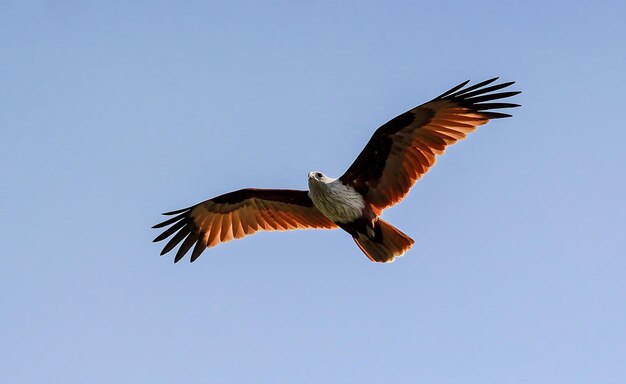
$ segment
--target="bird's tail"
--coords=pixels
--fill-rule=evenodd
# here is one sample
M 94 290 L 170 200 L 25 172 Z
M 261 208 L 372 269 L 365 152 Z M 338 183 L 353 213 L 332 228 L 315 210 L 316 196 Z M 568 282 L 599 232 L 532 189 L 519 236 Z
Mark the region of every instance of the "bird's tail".
M 357 237 L 353 237 L 355 242 L 363 252 L 367 255 L 369 259 L 375 262 L 392 262 L 395 258 L 403 255 L 414 244 L 414 240 L 384 220 L 378 219 L 376 223 L 375 231 L 376 235 L 373 238 L 364 234 L 359 233 Z

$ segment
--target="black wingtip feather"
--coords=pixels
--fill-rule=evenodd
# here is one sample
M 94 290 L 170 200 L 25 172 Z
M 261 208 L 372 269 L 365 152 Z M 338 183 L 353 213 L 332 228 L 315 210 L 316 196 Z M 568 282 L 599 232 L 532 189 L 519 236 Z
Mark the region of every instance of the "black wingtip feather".
M 189 211 L 182 211 L 184 212 L 179 215 L 152 226 L 153 229 L 160 228 L 167 226 L 180 220 L 187 216 L 188 212 Z
M 434 99 L 442 99 L 446 97 L 460 89 L 470 82 L 469 78 L 468 80 L 465 81 L 452 88 L 438 96 Z
M 510 92 L 491 93 L 478 96 L 475 96 L 471 98 L 465 98 L 463 99 L 470 102 L 473 104 L 481 103 L 481 102 L 500 99 L 511 97 L 521 93 L 520 91 L 512 91 Z
M 190 221 L 183 218 L 178 222 L 174 224 L 169 228 L 167 229 L 153 240 L 153 242 L 156 242 L 161 241 L 167 238 L 173 234 L 185 225 Z
M 467 82 L 463 83 L 438 97 L 434 100 L 448 100 L 479 113 L 488 119 L 492 119 L 510 117 L 510 114 L 495 112 L 488 112 L 494 109 L 511 108 L 519 107 L 519 104 L 511 103 L 489 102 L 496 100 L 508 98 L 520 94 L 522 91 L 494 92 L 516 84 L 513 81 L 492 85 L 499 77 L 495 77 L 464 88 L 463 87 Z
M 182 213 L 186 211 L 188 211 L 193 207 L 189 207 L 185 208 L 173 211 L 162 213 L 162 215 L 174 215 Z
M 201 241 L 197 241 L 193 250 L 190 260 L 190 262 L 194 262 L 203 252 L 206 248 L 205 242 Z
M 158 242 L 166 239 L 173 235 L 173 237 L 169 240 L 160 253 L 160 255 L 165 255 L 173 249 L 180 243 L 183 242 L 176 254 L 175 261 L 176 262 L 181 259 L 193 244 L 195 240 L 189 240 L 200 237 L 198 236 L 196 227 L 190 217 L 191 208 L 187 208 L 164 213 L 164 215 L 177 215 L 151 227 L 153 228 L 161 228 L 169 226 L 169 228 L 167 228 L 152 241 L 154 242 Z
M 491 119 L 505 118 L 512 117 L 512 115 L 510 114 L 494 112 L 482 112 L 480 113 L 486 117 L 486 118 Z
M 456 97 L 460 96 L 487 85 L 490 84 L 499 79 L 499 77 L 495 77 L 490 79 L 489 79 L 471 86 L 463 89 L 455 94 Z
M 182 259 L 192 246 L 195 244 L 199 237 L 199 235 L 196 231 L 192 231 L 187 237 L 180 247 L 176 254 L 174 261 L 175 263 Z
M 462 97 L 467 99 L 472 97 L 502 89 L 508 87 L 516 82 L 507 82 L 505 83 L 498 84 L 488 87 L 474 90 L 470 90 L 471 87 L 468 88 L 459 93 L 455 94 L 455 97 Z
M 171 239 L 170 240 L 163 249 L 161 253 L 161 255 L 163 255 L 169 252 L 189 234 L 191 233 L 192 229 L 191 225 L 186 225 L 188 226 L 183 226 L 175 236 Z
M 478 111 L 485 110 L 497 109 L 510 108 L 520 107 L 521 105 L 520 104 L 510 103 L 482 103 L 480 104 L 476 104 L 475 106 Z

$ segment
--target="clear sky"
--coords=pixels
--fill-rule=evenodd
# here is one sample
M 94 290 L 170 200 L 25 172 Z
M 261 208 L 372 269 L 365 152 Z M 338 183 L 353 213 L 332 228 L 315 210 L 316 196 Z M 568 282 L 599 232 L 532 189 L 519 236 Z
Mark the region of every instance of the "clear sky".
M 625 1 L 331 2 L 273 2 L 5 1 L 0 1 L 0 235 L 2 242 L 0 277 L 0 383 L 550 383 L 626 383 L 626 168 L 624 111 L 626 107 L 626 5 Z M 305 189 L 310 169 L 339 177 L 381 123 L 467 79 L 480 81 L 493 76 L 517 81 L 519 107 L 510 119 L 494 121 L 448 151 L 401 204 L 385 212 L 384 217 L 417 241 L 407 255 L 388 266 L 371 263 L 342 231 L 302 231 L 260 234 L 210 249 L 192 264 L 158 256 L 163 244 L 152 244 L 161 212 L 182 208 L 234 189 L 253 187 Z

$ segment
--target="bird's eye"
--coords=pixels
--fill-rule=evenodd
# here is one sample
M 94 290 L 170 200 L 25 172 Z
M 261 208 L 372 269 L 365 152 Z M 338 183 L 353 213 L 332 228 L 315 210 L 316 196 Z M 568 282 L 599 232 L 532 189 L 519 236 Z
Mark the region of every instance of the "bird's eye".
M 322 178 L 322 173 L 318 172 L 317 174 L 316 172 L 316 177 L 318 178 Z

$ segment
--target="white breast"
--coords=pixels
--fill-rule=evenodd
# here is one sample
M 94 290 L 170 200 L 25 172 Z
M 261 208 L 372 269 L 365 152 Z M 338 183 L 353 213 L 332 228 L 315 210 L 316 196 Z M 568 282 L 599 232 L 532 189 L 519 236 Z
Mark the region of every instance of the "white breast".
M 351 187 L 344 185 L 340 180 L 333 180 L 327 183 L 313 179 L 309 179 L 309 195 L 315 206 L 327 217 L 332 221 L 338 223 L 345 223 L 353 221 L 362 216 L 363 211 L 365 206 L 363 197 Z

